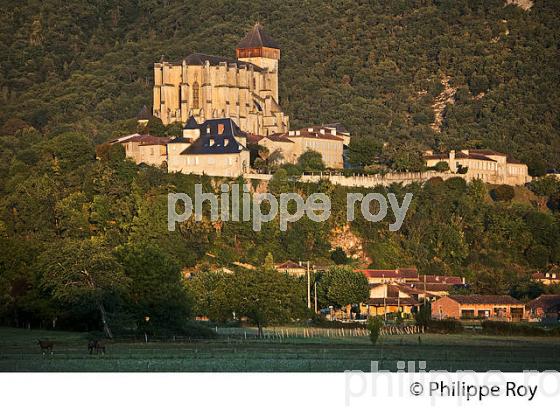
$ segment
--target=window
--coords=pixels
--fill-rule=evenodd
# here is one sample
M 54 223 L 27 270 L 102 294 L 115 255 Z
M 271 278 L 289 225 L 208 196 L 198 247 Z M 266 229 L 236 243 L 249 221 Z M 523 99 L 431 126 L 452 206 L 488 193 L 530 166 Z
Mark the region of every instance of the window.
M 461 317 L 464 318 L 473 318 L 474 316 L 474 310 L 466 309 L 468 310 L 462 309 L 461 312 Z
M 198 82 L 195 81 L 193 85 L 193 108 L 195 109 L 199 109 L 200 107 L 200 88 Z

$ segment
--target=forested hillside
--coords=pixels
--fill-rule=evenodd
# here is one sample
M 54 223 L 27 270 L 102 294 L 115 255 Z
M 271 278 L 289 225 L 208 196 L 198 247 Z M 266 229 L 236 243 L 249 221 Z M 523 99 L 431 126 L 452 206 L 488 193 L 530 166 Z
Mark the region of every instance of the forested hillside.
M 105 315 L 127 328 L 145 326 L 144 317 L 151 317 L 150 325 L 182 328 L 194 305 L 182 283 L 181 269 L 209 271 L 240 262 L 262 267 L 268 255 L 276 261 L 309 260 L 316 264 L 348 263 L 341 249 L 333 256 L 333 232 L 347 229 L 361 242 L 362 249 L 374 268 L 392 268 L 415 265 L 424 274 L 449 274 L 466 276 L 475 292 L 533 296 L 545 290 L 527 275 L 560 263 L 560 182 L 550 177 L 514 191 L 455 178 L 405 187 L 415 195 L 401 231 L 390 232 L 386 223 L 373 224 L 361 218 L 346 226 L 346 189 L 328 184 L 299 184 L 278 171 L 269 188 L 276 195 L 293 189 L 305 196 L 313 192 L 327 192 L 333 200 L 333 215 L 322 225 L 303 218 L 282 233 L 276 220 L 254 233 L 249 223 L 212 224 L 206 217 L 202 223 L 187 222 L 174 232 L 167 231 L 167 192 L 193 193 L 197 181 L 210 191 L 217 186 L 210 178 L 176 174 L 126 161 L 120 145 L 95 153 L 95 144 L 136 130 L 136 114 L 141 106 L 152 102 L 152 64 L 164 55 L 174 60 L 195 51 L 232 56 L 237 42 L 258 19 L 282 46 L 280 79 L 282 104 L 296 126 L 341 120 L 362 144 L 364 163 L 370 161 L 385 141 L 389 157 L 426 148 L 443 149 L 481 147 L 504 151 L 528 163 L 533 174 L 560 165 L 560 61 L 558 57 L 560 1 L 538 1 L 528 11 L 500 0 L 335 1 L 153 0 L 88 2 L 84 0 L 0 1 L 0 79 L 2 106 L 0 117 L 0 323 L 24 326 L 58 322 L 58 327 L 97 328 Z M 304 288 L 278 280 L 278 289 L 291 289 L 304 305 Z M 388 188 L 401 198 L 405 191 L 401 185 Z M 433 105 L 441 109 L 435 122 Z
M 50 135 L 66 128 L 79 130 L 98 143 L 124 130 L 135 129 L 132 119 L 143 104 L 151 105 L 152 64 L 163 56 L 176 60 L 194 51 L 232 56 L 237 43 L 256 20 L 281 44 L 280 96 L 284 110 L 292 117 L 294 127 L 323 122 L 342 121 L 354 135 L 366 136 L 404 148 L 491 148 L 508 153 L 528 163 L 533 174 L 560 167 L 560 59 L 557 51 L 560 38 L 560 3 L 555 0 L 537 0 L 528 11 L 500 0 L 348 0 L 344 1 L 226 0 L 183 1 L 175 0 L 134 0 L 89 2 L 84 0 L 3 1 L 0 22 L 1 109 L 0 120 L 5 135 L 21 126 L 17 118 Z M 448 78 L 455 104 L 444 105 L 440 127 L 434 127 L 434 105 L 444 88 L 442 80 Z

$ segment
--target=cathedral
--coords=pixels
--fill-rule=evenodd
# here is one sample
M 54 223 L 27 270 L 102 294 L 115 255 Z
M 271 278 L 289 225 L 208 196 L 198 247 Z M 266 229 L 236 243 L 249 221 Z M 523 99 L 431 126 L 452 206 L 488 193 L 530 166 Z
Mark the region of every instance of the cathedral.
M 289 117 L 284 114 L 279 104 L 278 91 L 278 78 L 280 51 L 278 44 L 265 33 L 261 25 L 257 23 L 236 48 L 236 59 L 197 53 L 192 54 L 177 62 L 163 61 L 154 65 L 153 115 L 160 118 L 164 124 L 180 122 L 184 125 L 191 116 L 200 124 L 209 119 L 230 118 L 245 132 L 265 136 L 277 133 L 283 133 L 289 131 Z

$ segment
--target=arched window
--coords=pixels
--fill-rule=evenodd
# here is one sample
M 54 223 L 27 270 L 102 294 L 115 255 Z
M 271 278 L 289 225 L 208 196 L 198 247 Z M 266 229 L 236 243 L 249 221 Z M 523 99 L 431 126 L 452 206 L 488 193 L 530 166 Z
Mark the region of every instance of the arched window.
M 194 82 L 193 87 L 193 108 L 195 109 L 199 109 L 200 107 L 200 88 L 198 82 Z

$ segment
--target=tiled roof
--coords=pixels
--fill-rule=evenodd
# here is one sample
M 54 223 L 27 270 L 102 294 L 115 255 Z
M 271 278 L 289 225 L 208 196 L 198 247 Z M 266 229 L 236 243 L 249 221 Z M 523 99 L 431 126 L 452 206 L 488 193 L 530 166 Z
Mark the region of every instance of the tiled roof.
M 116 141 L 126 143 L 131 142 L 137 142 L 141 145 L 167 145 L 171 138 L 165 137 L 161 137 L 144 134 L 145 135 L 136 134 L 131 137 L 121 141 Z
M 265 138 L 275 142 L 294 143 L 285 133 L 277 133 L 262 137 Z
M 374 269 L 369 269 L 357 270 L 363 273 L 366 277 L 371 278 L 409 278 L 411 279 L 418 278 L 418 273 L 416 268 L 399 268 L 394 270 Z
M 396 297 L 388 297 L 384 298 L 369 298 L 367 302 L 368 305 L 373 306 L 381 307 L 382 306 L 417 306 L 421 304 L 421 302 L 419 302 L 413 298 L 407 297 L 402 297 L 400 298 Z
M 265 137 L 264 136 L 247 132 L 247 143 L 250 144 L 256 144 L 261 140 Z
M 309 132 L 307 128 L 305 129 L 299 130 L 299 135 L 289 135 L 289 133 L 284 134 L 289 138 L 308 138 L 328 140 L 342 141 L 345 140 L 341 137 L 331 134 L 325 133 L 323 134 L 319 132 Z
M 537 298 L 531 301 L 527 304 L 529 308 L 533 309 L 540 308 L 546 311 L 552 308 L 560 307 L 560 295 L 542 295 Z
M 264 47 L 280 49 L 280 47 L 276 41 L 271 38 L 268 34 L 264 32 L 262 25 L 256 23 L 252 29 L 241 41 L 236 48 L 253 48 Z
M 290 260 L 287 261 L 279 264 L 277 264 L 275 265 L 276 269 L 303 269 L 303 267 L 299 264 Z
M 461 277 L 453 276 L 426 275 L 421 275 L 419 279 L 421 283 L 422 282 L 439 284 L 437 283 L 446 284 L 452 284 L 454 285 L 463 284 L 463 280 Z
M 497 161 L 486 156 L 480 154 L 472 153 L 468 152 L 470 153 L 468 155 L 464 153 L 459 151 L 460 152 L 456 152 L 455 157 L 457 159 L 474 159 L 492 162 L 497 162 Z M 442 159 L 442 160 L 449 159 L 449 154 L 431 154 L 433 155 L 428 155 L 424 156 L 424 158 L 429 160 Z
M 452 299 L 461 304 L 488 304 L 511 305 L 522 305 L 523 303 L 516 299 L 508 295 L 449 295 L 448 297 Z

